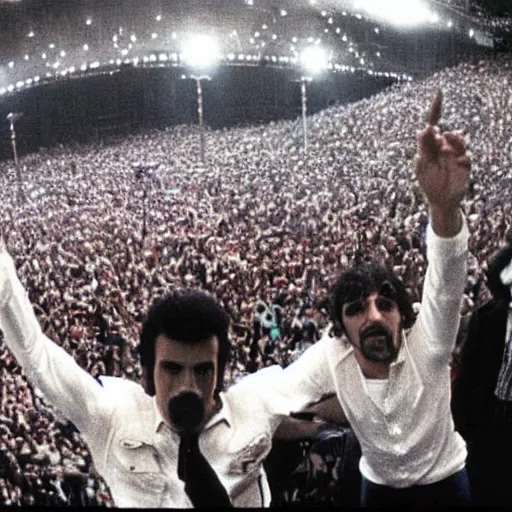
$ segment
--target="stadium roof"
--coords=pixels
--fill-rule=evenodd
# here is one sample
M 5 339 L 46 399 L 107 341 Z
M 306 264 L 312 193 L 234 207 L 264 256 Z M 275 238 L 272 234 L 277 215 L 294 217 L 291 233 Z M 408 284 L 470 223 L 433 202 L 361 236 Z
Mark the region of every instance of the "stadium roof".
M 331 62 L 351 68 L 362 67 L 375 72 L 404 71 L 394 56 L 393 48 L 383 41 L 383 31 L 410 30 L 411 19 L 432 32 L 451 31 L 461 33 L 479 43 L 492 45 L 495 32 L 512 30 L 511 19 L 503 16 L 512 12 L 510 1 L 486 2 L 479 0 L 292 0 L 0 0 L 0 90 L 57 75 L 69 76 L 78 71 L 92 70 L 101 66 L 153 61 L 159 63 L 179 60 L 181 41 L 191 32 L 209 33 L 219 40 L 226 61 L 261 62 L 288 64 L 298 61 L 299 52 L 307 45 L 320 44 L 328 49 Z M 400 10 L 381 7 L 401 5 Z

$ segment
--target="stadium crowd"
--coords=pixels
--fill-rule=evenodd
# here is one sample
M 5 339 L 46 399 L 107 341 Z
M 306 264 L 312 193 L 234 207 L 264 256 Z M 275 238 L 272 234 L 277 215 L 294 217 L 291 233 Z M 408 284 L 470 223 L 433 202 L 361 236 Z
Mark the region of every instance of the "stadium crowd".
M 11 162 L 0 162 L 0 215 L 2 231 L 45 333 L 65 348 L 91 374 L 123 376 L 137 381 L 141 378 L 137 350 L 140 322 L 153 299 L 176 286 L 198 287 L 210 292 L 223 304 L 231 317 L 233 353 L 228 372 L 231 381 L 270 364 L 288 365 L 327 328 L 327 293 L 334 278 L 354 261 L 372 259 L 390 265 L 407 283 L 414 302 L 418 302 L 426 263 L 424 234 L 428 218 L 426 204 L 410 179 L 416 144 L 413 134 L 423 127 L 429 100 L 437 87 L 443 90 L 446 104 L 441 122 L 445 129 L 464 129 L 473 153 L 472 183 L 464 205 L 469 224 L 471 259 L 462 316 L 464 321 L 475 306 L 490 298 L 483 275 L 489 258 L 512 234 L 512 148 L 510 87 L 512 59 L 502 55 L 497 59 L 462 64 L 421 81 L 394 86 L 372 97 L 349 105 L 331 107 L 309 117 L 308 153 L 304 155 L 301 119 L 206 132 L 206 164 L 200 162 L 199 134 L 195 126 L 181 126 L 110 140 L 94 146 L 69 145 L 40 150 L 21 159 L 25 202 L 18 202 L 16 173 Z M 76 429 L 47 404 L 2 343 L 0 347 L 0 504 L 68 504 L 114 506 L 107 487 L 95 473 L 87 448 Z

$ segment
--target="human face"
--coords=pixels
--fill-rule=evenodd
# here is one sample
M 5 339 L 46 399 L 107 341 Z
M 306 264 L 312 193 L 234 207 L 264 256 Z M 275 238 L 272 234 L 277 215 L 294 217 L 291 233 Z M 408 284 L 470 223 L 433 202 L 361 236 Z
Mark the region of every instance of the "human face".
M 164 420 L 175 430 L 182 431 L 187 428 L 172 419 L 169 406 L 175 398 L 191 397 L 201 402 L 204 408 L 204 416 L 197 426 L 191 428 L 196 431 L 200 431 L 213 414 L 215 402 L 214 393 L 217 382 L 217 374 L 219 343 L 217 337 L 213 336 L 201 342 L 185 343 L 169 338 L 162 333 L 156 338 L 154 375 L 155 393 L 158 406 Z
M 356 350 L 356 357 L 364 370 L 370 368 L 367 363 L 388 366 L 396 358 L 400 344 L 401 322 L 401 316 L 396 304 L 392 299 L 374 292 L 367 297 L 343 304 L 342 311 L 342 319 L 347 337 Z

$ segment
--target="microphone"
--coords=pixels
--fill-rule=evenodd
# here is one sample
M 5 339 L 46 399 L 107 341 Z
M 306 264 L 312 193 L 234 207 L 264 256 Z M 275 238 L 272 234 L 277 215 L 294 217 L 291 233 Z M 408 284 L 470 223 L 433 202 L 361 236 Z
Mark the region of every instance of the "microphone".
M 197 430 L 204 418 L 205 412 L 204 404 L 200 397 L 196 393 L 189 391 L 180 394 L 170 399 L 168 407 L 169 417 L 172 423 L 179 432 L 182 433 L 193 432 Z

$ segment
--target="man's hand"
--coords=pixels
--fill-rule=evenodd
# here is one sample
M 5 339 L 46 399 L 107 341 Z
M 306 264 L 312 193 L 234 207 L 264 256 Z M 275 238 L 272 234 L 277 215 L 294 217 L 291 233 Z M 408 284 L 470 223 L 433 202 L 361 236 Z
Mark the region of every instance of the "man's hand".
M 460 230 L 462 221 L 459 211 L 461 201 L 467 189 L 468 185 L 471 162 L 466 145 L 462 137 L 453 133 L 441 133 L 436 125 L 441 117 L 442 93 L 438 90 L 427 117 L 427 126 L 418 136 L 418 152 L 415 159 L 416 174 L 419 184 L 429 203 L 432 226 L 437 235 L 444 237 L 450 237 L 456 235 Z

